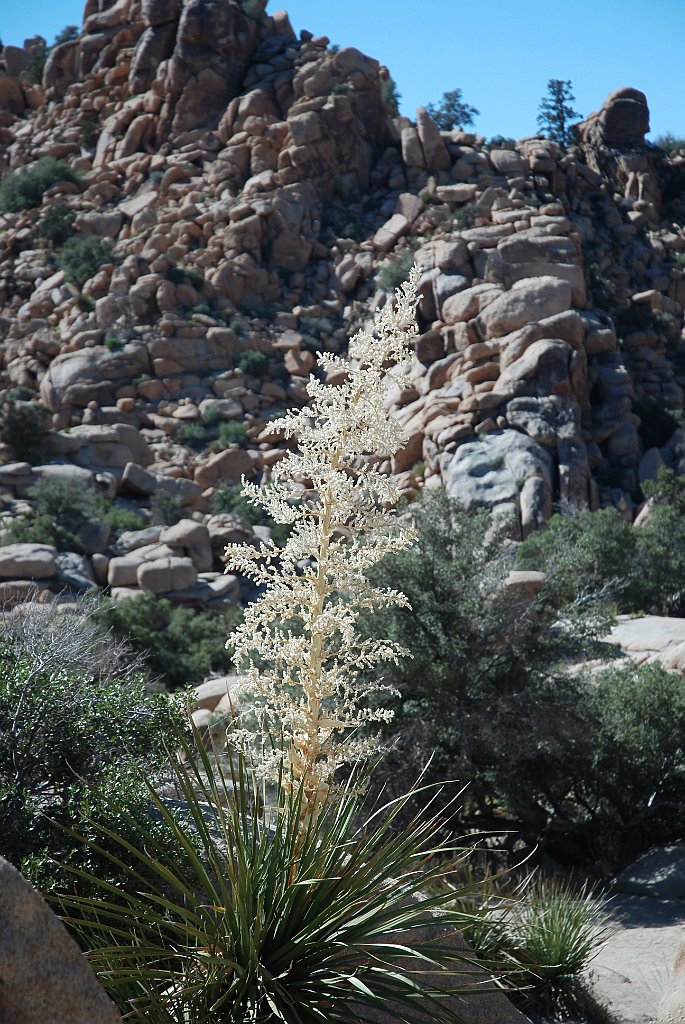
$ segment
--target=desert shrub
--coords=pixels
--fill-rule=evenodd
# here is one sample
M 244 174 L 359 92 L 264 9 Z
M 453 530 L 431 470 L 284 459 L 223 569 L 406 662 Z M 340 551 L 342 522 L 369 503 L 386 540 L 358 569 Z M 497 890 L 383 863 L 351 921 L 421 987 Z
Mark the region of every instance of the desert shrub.
M 183 518 L 187 511 L 179 498 L 168 492 L 160 489 L 152 495 L 149 505 L 151 525 L 172 526 Z
M 419 535 L 411 550 L 384 560 L 373 579 L 380 585 L 405 592 L 412 607 L 381 611 L 368 620 L 367 633 L 401 640 L 414 654 L 390 673 L 399 692 L 390 733 L 397 741 L 397 752 L 388 760 L 390 780 L 423 765 L 432 754 L 431 770 L 438 776 L 468 783 L 463 810 L 463 821 L 502 829 L 505 820 L 515 820 L 522 833 L 537 842 L 552 807 L 558 807 L 572 784 L 575 761 L 585 753 L 586 716 L 580 682 L 554 674 L 555 665 L 569 654 L 574 642 L 562 624 L 571 618 L 574 635 L 591 639 L 599 625 L 589 613 L 570 615 L 561 596 L 554 604 L 547 598 L 532 603 L 514 600 L 502 584 L 513 564 L 505 529 L 497 529 L 487 511 L 467 514 L 441 491 L 425 493 L 412 511 Z
M 226 447 L 232 444 L 243 444 L 246 440 L 246 431 L 245 427 L 242 423 L 235 421 L 223 422 L 219 427 L 218 432 L 218 441 L 222 447 Z
M 41 479 L 29 489 L 28 495 L 35 507 L 34 516 L 21 520 L 16 520 L 3 532 L 4 543 L 30 542 L 51 544 L 61 551 L 85 552 L 79 533 L 91 521 L 107 521 L 115 534 L 125 530 L 141 528 L 141 517 L 131 510 L 119 505 L 110 503 L 101 493 L 84 486 L 80 481 L 66 477 L 47 477 Z
M 262 508 L 254 505 L 245 498 L 240 485 L 220 484 L 215 488 L 212 498 L 212 509 L 215 514 L 227 513 L 239 515 L 253 525 L 267 526 L 271 531 L 272 538 L 278 546 L 282 546 L 289 535 L 291 527 L 274 521 Z
M 268 366 L 268 358 L 264 353 L 254 350 L 249 350 L 242 353 L 239 358 L 237 364 L 237 368 L 243 373 L 248 376 L 253 376 L 259 378 L 265 376 Z
M 17 389 L 9 389 L 0 399 L 0 441 L 10 447 L 15 458 L 21 461 L 27 461 L 33 464 L 40 462 L 45 453 L 45 442 L 51 423 L 51 413 L 47 408 L 36 402 L 23 400 L 17 396 Z
M 96 120 L 86 119 L 80 123 L 79 130 L 80 142 L 83 147 L 88 150 L 92 150 L 96 147 L 100 132 L 100 128 L 99 124 Z
M 636 540 L 633 529 L 613 507 L 592 512 L 585 510 L 578 513 L 554 514 L 550 519 L 546 530 L 532 533 L 517 550 L 517 568 L 544 571 L 548 576 L 544 596 L 556 605 L 582 599 L 586 595 L 601 593 L 623 607 L 635 579 Z
M 198 682 L 208 675 L 225 673 L 231 668 L 231 660 L 225 646 L 227 635 L 236 624 L 238 617 L 237 613 L 212 615 L 184 607 L 173 607 L 168 600 L 146 593 L 118 603 L 106 602 L 98 613 L 98 620 L 116 635 L 126 640 L 129 645 L 143 656 L 149 669 L 167 685 L 176 687 Z
M 681 150 L 685 150 L 685 138 L 677 136 L 670 132 L 659 135 L 652 144 L 665 156 L 673 156 L 678 154 Z
M 414 253 L 410 250 L 406 250 L 402 255 L 385 260 L 381 266 L 376 276 L 376 283 L 378 288 L 385 291 L 391 291 L 405 280 L 414 262 Z
M 516 150 L 516 140 L 511 137 L 506 137 L 500 134 L 499 134 L 489 138 L 488 143 L 490 149 L 497 149 Z
M 510 955 L 515 963 L 523 969 L 523 976 L 517 975 L 519 990 L 516 1000 L 529 1012 L 543 1013 L 556 1021 L 573 1016 L 583 1016 L 591 1000 L 584 977 L 592 961 L 608 938 L 610 921 L 605 902 L 586 888 L 577 890 L 568 883 L 552 879 L 537 878 L 523 890 L 513 913 L 509 914 L 505 923 L 501 953 Z
M 685 479 L 662 467 L 656 482 L 644 482 L 643 487 L 644 494 L 652 503 L 651 512 L 645 524 L 634 529 L 636 548 L 635 580 L 625 603 L 625 611 L 642 611 L 657 614 L 682 615 L 685 611 Z
M 57 261 L 64 271 L 66 280 L 81 290 L 84 285 L 98 270 L 102 264 L 112 261 L 114 257 L 112 247 L 109 242 L 97 237 L 73 237 L 68 239 L 60 251 Z
M 426 108 L 439 130 L 449 131 L 456 129 L 462 129 L 473 126 L 475 117 L 479 115 L 479 110 L 464 102 L 462 89 L 456 89 L 443 93 L 439 105 L 427 104 Z
M 94 810 L 114 824 L 124 809 L 137 815 L 139 834 L 145 832 L 147 797 L 139 781 L 141 770 L 151 774 L 163 761 L 165 737 L 184 726 L 181 708 L 164 695 L 148 696 L 140 678 L 115 669 L 112 675 L 99 675 L 73 666 L 79 651 L 72 651 L 72 664 L 65 664 L 63 656 L 54 657 L 53 650 L 64 643 L 64 630 L 71 622 L 62 620 L 60 634 L 27 645 L 15 629 L 0 630 L 0 852 L 44 889 L 50 887 L 59 871 L 53 861 L 86 863 L 89 858 L 76 856 L 71 838 L 62 831 L 62 826 L 78 827 L 85 815 Z M 101 633 L 99 650 L 107 649 L 108 639 Z M 23 615 L 32 614 L 28 605 Z
M 36 40 L 31 49 L 24 73 L 29 82 L 33 84 L 41 84 L 43 73 L 49 51 L 43 40 Z
M 56 34 L 52 46 L 55 47 L 64 43 L 77 39 L 80 30 L 78 26 L 74 25 L 67 25 Z
M 84 487 L 81 482 L 73 479 L 57 477 L 46 477 L 38 481 L 29 491 L 29 496 L 35 504 L 35 515 L 32 519 L 14 522 L 4 534 L 5 542 L 32 542 L 52 544 L 59 550 L 83 553 L 84 549 L 78 535 L 79 530 L 90 521 L 99 518 L 103 510 L 103 499 L 94 491 Z
M 194 448 L 203 448 L 206 444 L 206 434 L 205 427 L 199 422 L 183 422 L 176 431 L 175 438 L 181 443 Z
M 75 213 L 64 201 L 58 201 L 47 208 L 38 225 L 37 233 L 58 249 L 72 236 Z
M 469 202 L 454 210 L 450 215 L 449 219 L 449 223 L 452 229 L 457 231 L 461 231 L 469 229 L 473 227 L 479 214 L 478 208 L 474 202 Z
M 117 351 L 124 347 L 126 343 L 126 341 L 118 337 L 112 336 L 108 337 L 104 340 L 104 347 L 111 351 Z
M 400 112 L 399 107 L 399 103 L 401 99 L 401 94 L 394 79 L 388 73 L 387 77 L 382 78 L 380 82 L 381 97 L 389 112 L 392 117 L 398 117 Z
M 653 507 L 646 523 L 639 527 L 630 526 L 614 508 L 552 516 L 546 530 L 532 534 L 520 547 L 517 554 L 517 567 L 545 571 L 549 577 L 543 593 L 550 601 L 586 601 L 592 594 L 601 594 L 622 612 L 642 612 L 656 614 L 681 614 L 685 608 L 685 480 L 662 468 L 657 482 L 643 484 L 644 495 L 651 499 Z
M 60 182 L 78 183 L 78 175 L 66 162 L 51 157 L 42 157 L 33 166 L 10 171 L 0 180 L 0 212 L 18 212 L 22 210 L 39 206 L 47 189 Z
M 140 511 L 129 506 L 115 502 L 106 511 L 104 517 L 109 524 L 115 536 L 124 532 L 131 531 L 135 531 L 144 528 L 145 522 L 143 515 Z
M 588 697 L 594 723 L 592 771 L 587 773 L 576 789 L 589 816 L 596 855 L 608 859 L 610 868 L 623 866 L 637 853 L 655 843 L 681 837 L 685 822 L 682 794 L 685 781 L 685 689 L 680 673 L 666 671 L 659 663 L 631 664 L 624 667 L 612 667 L 601 673 L 590 688 Z

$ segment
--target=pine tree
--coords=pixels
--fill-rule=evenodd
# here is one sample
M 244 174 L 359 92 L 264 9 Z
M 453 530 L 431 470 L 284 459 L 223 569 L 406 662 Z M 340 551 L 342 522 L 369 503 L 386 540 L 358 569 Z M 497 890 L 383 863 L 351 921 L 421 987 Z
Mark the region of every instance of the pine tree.
M 567 148 L 573 140 L 573 133 L 572 122 L 579 120 L 582 115 L 573 109 L 571 104 L 575 102 L 575 97 L 572 91 L 572 82 L 568 80 L 549 79 L 547 86 L 547 93 L 543 98 L 540 104 L 537 122 L 539 128 L 545 136 L 563 148 Z

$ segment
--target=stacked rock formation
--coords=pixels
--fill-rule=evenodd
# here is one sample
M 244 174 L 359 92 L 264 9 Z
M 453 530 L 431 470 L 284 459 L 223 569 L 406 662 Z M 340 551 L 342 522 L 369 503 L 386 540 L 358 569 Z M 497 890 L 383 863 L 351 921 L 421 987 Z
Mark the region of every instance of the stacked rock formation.
M 469 508 L 488 507 L 513 515 L 519 537 L 544 524 L 555 504 L 615 505 L 631 518 L 640 504 L 639 482 L 664 463 L 680 468 L 685 438 L 678 430 L 647 450 L 639 405 L 674 411 L 683 407 L 682 330 L 685 296 L 683 208 L 672 201 L 665 220 L 653 156 L 643 144 L 649 116 L 643 94 L 620 89 L 582 126 L 579 149 L 563 154 L 550 141 L 534 136 L 497 149 L 470 132 L 439 132 L 425 109 L 413 121 L 393 117 L 383 98 L 388 71 L 353 48 L 338 50 L 324 37 L 295 36 L 284 12 L 268 16 L 233 0 L 190 0 L 182 6 L 150 0 L 88 0 L 82 33 L 50 51 L 40 87 L 22 78 L 26 54 L 5 47 L 0 155 L 8 172 L 28 168 L 45 155 L 65 161 L 80 174 L 79 184 L 55 182 L 38 208 L 4 213 L 0 238 L 1 371 L 4 388 L 22 386 L 53 411 L 52 428 L 41 465 L 10 460 L 0 467 L 3 524 L 31 513 L 30 486 L 45 475 L 69 475 L 144 514 L 153 495 L 166 492 L 183 508 L 184 521 L 172 529 L 142 529 L 117 539 L 93 528 L 78 565 L 66 552 L 4 549 L 3 597 L 24 592 L 32 579 L 50 593 L 79 578 L 79 586 L 107 585 L 118 598 L 146 589 L 214 607 L 237 599 L 237 581 L 220 577 L 222 544 L 253 529 L 234 515 L 211 515 L 217 488 L 247 478 L 266 481 L 285 444 L 270 422 L 290 405 L 303 403 L 316 348 L 344 352 L 347 337 L 416 259 L 422 270 L 421 333 L 409 372 L 414 388 L 397 395 L 393 405 L 407 432 L 407 445 L 385 470 L 397 474 L 407 496 L 442 483 Z M 47 210 L 60 202 L 74 214 L 73 232 L 108 242 L 112 254 L 78 289 L 66 278 L 55 246 L 41 239 L 39 225 Z M 221 423 L 241 423 L 246 439 L 217 450 L 186 443 L 189 423 L 209 438 Z M 660 167 L 660 174 L 678 173 L 678 159 Z

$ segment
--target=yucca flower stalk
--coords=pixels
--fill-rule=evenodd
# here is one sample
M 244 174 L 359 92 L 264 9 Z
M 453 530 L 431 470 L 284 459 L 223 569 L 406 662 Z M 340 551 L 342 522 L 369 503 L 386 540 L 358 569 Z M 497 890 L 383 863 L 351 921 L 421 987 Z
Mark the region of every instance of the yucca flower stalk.
M 410 340 L 416 335 L 417 268 L 396 293 L 395 300 L 376 313 L 371 329 L 363 329 L 350 340 L 348 358 L 326 353 L 317 357 L 322 380 L 312 374 L 308 383 L 309 405 L 276 421 L 287 437 L 296 437 L 299 448 L 277 463 L 267 486 L 243 483 L 243 494 L 278 523 L 293 525 L 283 549 L 271 543 L 260 546 L 228 545 L 226 571 L 240 571 L 264 588 L 260 597 L 246 609 L 243 623 L 229 638 L 262 733 L 283 739 L 265 750 L 254 742 L 265 776 L 290 778 L 304 786 L 303 822 L 316 813 L 340 764 L 355 762 L 370 751 L 369 739 L 360 737 L 359 728 L 368 722 L 388 720 L 393 713 L 366 700 L 372 692 L 390 688 L 384 682 L 369 682 L 369 669 L 383 662 L 394 662 L 407 651 L 390 640 L 362 638 L 356 627 L 360 611 L 393 603 L 407 606 L 404 594 L 371 585 L 365 572 L 385 555 L 408 546 L 414 534 L 391 511 L 400 497 L 395 481 L 377 471 L 378 456 L 389 457 L 404 444 L 403 428 L 384 411 L 390 390 L 408 383 L 396 367 L 410 358 Z M 242 728 L 242 740 L 259 740 L 259 735 Z M 307 489 L 303 500 L 295 500 L 303 486 Z M 327 383 L 334 374 L 340 383 Z

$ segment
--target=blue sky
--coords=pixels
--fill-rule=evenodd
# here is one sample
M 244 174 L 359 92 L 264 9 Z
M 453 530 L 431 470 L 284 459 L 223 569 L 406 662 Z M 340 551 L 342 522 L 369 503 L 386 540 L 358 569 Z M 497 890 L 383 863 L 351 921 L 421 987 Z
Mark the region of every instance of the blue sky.
M 571 79 L 579 112 L 584 115 L 598 108 L 609 91 L 629 85 L 645 91 L 651 110 L 652 137 L 667 131 L 685 137 L 685 60 L 682 53 L 685 36 L 685 0 L 575 0 L 570 4 L 556 4 L 546 0 L 479 0 L 412 0 L 270 0 L 268 11 L 286 7 L 296 32 L 303 28 L 329 36 L 332 43 L 355 46 L 388 66 L 402 95 L 401 111 L 413 118 L 417 106 L 439 99 L 444 91 L 460 87 L 467 102 L 481 111 L 475 128 L 484 135 L 504 134 L 518 137 L 535 132 L 536 112 L 549 78 Z M 0 0 L 0 37 L 6 43 L 18 43 L 38 31 L 50 41 L 66 24 L 81 24 L 83 0 Z

